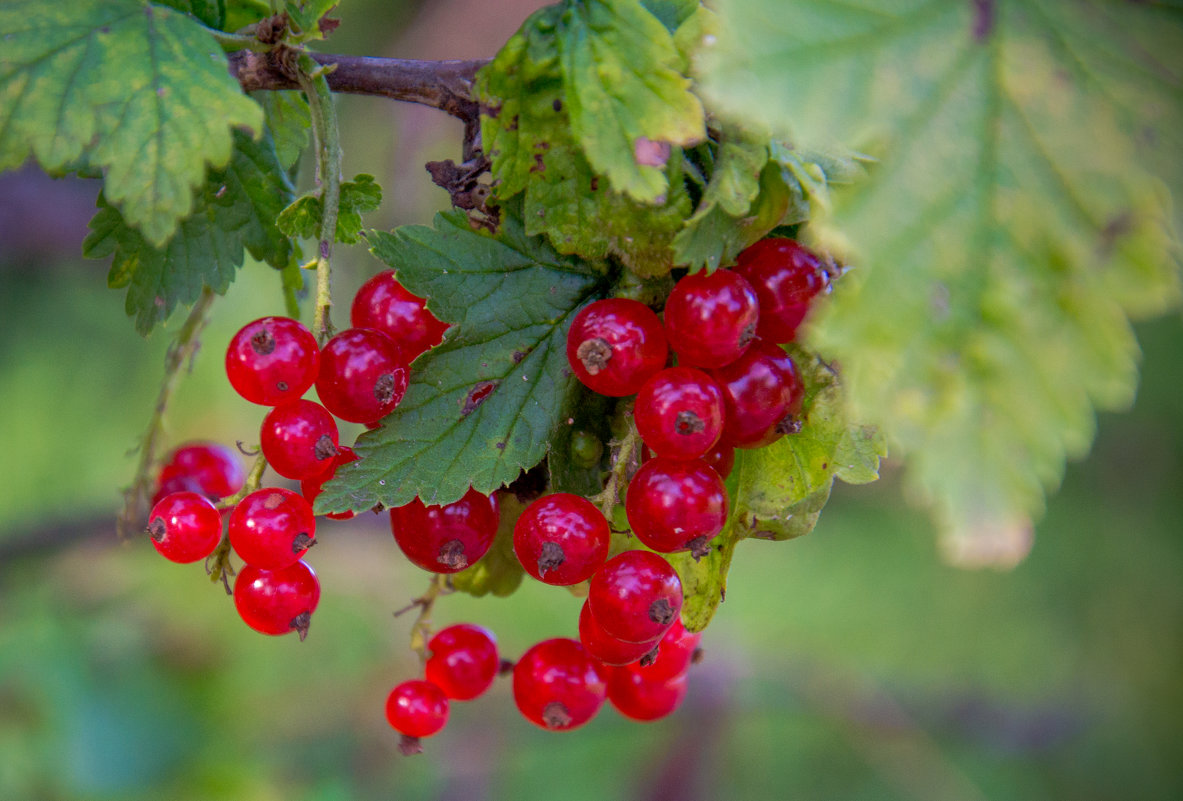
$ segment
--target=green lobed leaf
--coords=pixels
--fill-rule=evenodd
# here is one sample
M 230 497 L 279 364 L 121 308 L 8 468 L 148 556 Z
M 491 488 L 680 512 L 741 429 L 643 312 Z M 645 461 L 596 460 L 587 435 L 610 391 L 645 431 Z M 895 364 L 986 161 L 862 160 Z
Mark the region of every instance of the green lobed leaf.
M 704 83 L 715 108 L 765 121 L 804 145 L 840 140 L 877 158 L 867 181 L 837 196 L 827 226 L 842 232 L 840 243 L 860 267 L 839 285 L 830 308 L 811 328 L 813 344 L 839 359 L 859 416 L 881 421 L 910 461 L 908 481 L 915 494 L 933 507 L 948 555 L 959 563 L 1011 565 L 1025 555 L 1045 491 L 1060 482 L 1066 459 L 1084 455 L 1094 435 L 1096 409 L 1120 409 L 1134 397 L 1138 351 L 1129 320 L 1179 305 L 1179 204 L 1172 205 L 1162 185 L 1177 193 L 1183 186 L 1183 72 L 1175 55 L 1183 51 L 1183 15 L 1163 5 L 1106 3 L 1082 6 L 1065 0 L 958 4 L 914 1 L 861 8 L 847 3 L 726 0 L 717 7 L 724 21 L 716 48 L 703 62 Z
M 207 167 L 224 168 L 232 154 L 232 129 L 237 125 L 261 132 L 263 119 L 258 105 L 243 95 L 229 72 L 222 48 L 198 22 L 173 9 L 133 0 L 65 0 L 53 4 L 30 0 L 6 0 L 0 12 L 0 170 L 16 167 L 32 154 L 46 171 L 57 171 L 82 161 L 105 172 L 104 194 L 151 246 L 163 246 L 194 209 L 194 191 L 204 183 Z
M 568 369 L 565 351 L 566 332 L 575 313 L 599 291 L 603 278 L 587 263 L 558 255 L 542 239 L 527 237 L 520 221 L 506 214 L 497 237 L 472 230 L 464 213 L 437 214 L 434 227 L 412 226 L 371 234 L 372 253 L 395 270 L 399 280 L 411 292 L 428 299 L 428 307 L 440 319 L 454 324 L 441 344 L 417 360 L 406 396 L 380 428 L 361 435 L 355 447 L 361 459 L 341 469 L 317 500 L 318 509 L 370 508 L 377 502 L 396 507 L 418 497 L 431 505 L 457 501 L 471 486 L 484 493 L 500 488 L 543 459 L 558 427 L 564 423 L 565 400 L 578 383 Z
M 564 406 L 560 413 L 560 423 L 550 444 L 547 460 L 549 492 L 567 492 L 585 496 L 595 495 L 603 489 L 603 480 L 606 464 L 602 459 L 589 464 L 573 452 L 573 438 L 577 435 L 604 443 L 611 441 L 609 425 L 614 399 L 596 393 L 579 384 L 566 397 Z M 602 447 L 605 455 L 609 448 Z
M 91 231 L 83 245 L 83 254 L 90 258 L 114 257 L 107 283 L 113 288 L 128 287 L 125 309 L 135 319 L 137 332 L 146 335 L 175 310 L 176 306 L 195 302 L 204 286 L 225 294 L 243 260 L 244 247 L 256 258 L 281 269 L 291 261 L 294 247 L 272 222 L 294 192 L 285 172 L 279 168 L 269 137 L 256 141 L 235 131 L 235 149 L 230 164 L 223 170 L 212 171 L 196 202 L 195 212 L 181 222 L 178 234 L 162 247 L 154 247 L 100 194 L 99 211 L 90 222 Z
M 338 215 L 335 236 L 337 242 L 353 244 L 361 240 L 362 214 L 375 210 L 381 205 L 382 190 L 371 175 L 359 174 L 351 181 L 343 182 L 340 187 Z M 317 239 L 323 217 L 323 201 L 318 191 L 301 196 L 280 213 L 276 222 L 280 230 L 294 238 Z
M 169 6 L 179 11 L 188 13 L 207 26 L 217 30 L 222 30 L 226 20 L 226 9 L 224 0 L 160 0 L 159 5 Z
M 308 103 L 300 91 L 263 91 L 257 92 L 251 95 L 263 108 L 267 127 L 271 132 L 279 162 L 283 169 L 291 170 L 308 144 L 310 136 L 311 118 Z
M 726 580 L 736 545 L 740 537 L 736 532 L 733 524 L 729 523 L 713 541 L 711 552 L 697 561 L 687 552 L 663 555 L 678 572 L 682 585 L 684 599 L 681 617 L 684 626 L 691 631 L 701 631 L 706 628 L 726 594 Z
M 500 512 L 498 531 L 488 552 L 472 566 L 451 575 L 450 583 L 457 590 L 478 597 L 491 594 L 497 597 L 507 597 L 517 590 L 521 583 L 525 573 L 513 549 L 513 535 L 516 522 L 526 506 L 511 493 L 500 493 L 498 497 Z

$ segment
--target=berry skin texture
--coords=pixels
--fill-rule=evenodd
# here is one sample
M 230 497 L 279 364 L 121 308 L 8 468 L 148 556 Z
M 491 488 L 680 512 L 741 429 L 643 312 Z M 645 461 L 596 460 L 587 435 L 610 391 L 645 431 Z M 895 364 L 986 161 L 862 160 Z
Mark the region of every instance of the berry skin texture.
M 720 269 L 709 275 L 704 271 L 688 275 L 678 281 L 667 300 L 664 315 L 666 333 L 672 348 L 678 356 L 679 364 L 707 368 L 720 367 L 739 358 L 755 338 L 760 309 L 756 293 L 746 279 L 731 270 Z
M 338 431 L 336 421 L 324 407 L 312 401 L 300 399 L 275 407 L 264 419 L 260 433 L 261 449 L 271 467 L 283 477 L 298 480 L 319 476 L 329 470 L 338 451 Z
M 590 656 L 579 642 L 564 637 L 541 641 L 529 649 L 515 664 L 513 675 L 513 689 L 515 704 L 526 719 L 542 728 L 553 731 L 574 729 L 591 720 L 603 705 L 606 697 L 605 670 Z
M 352 328 L 337 334 L 326 343 L 321 353 L 319 373 L 315 385 L 322 404 L 336 417 L 351 422 L 365 424 L 374 423 L 394 410 L 405 394 L 409 376 L 409 371 L 396 344 L 385 334 L 374 329 Z
M 537 580 L 556 586 L 569 586 L 588 579 L 608 558 L 611 534 L 607 520 L 591 502 L 580 496 L 568 493 L 554 493 L 534 500 L 523 512 L 514 527 L 513 548 L 519 561 L 527 572 Z
M 205 496 L 189 491 L 170 493 L 157 502 L 150 512 L 147 530 L 157 551 L 167 559 L 179 563 L 191 563 L 204 559 L 212 553 L 220 542 L 222 533 L 221 514 Z
M 484 556 L 490 547 L 499 524 L 499 507 L 495 496 L 488 496 L 471 489 L 459 501 L 443 506 L 426 506 L 418 498 L 404 506 L 391 509 L 390 514 L 392 532 L 397 543 L 411 562 L 427 571 L 437 573 L 454 573 L 464 569 Z
M 668 345 L 661 321 L 653 311 L 637 300 L 613 298 L 592 302 L 577 314 L 569 330 L 566 347 L 568 361 L 573 372 L 584 385 L 600 394 L 613 397 L 623 397 L 637 393 L 647 379 L 664 366 L 668 356 Z
M 682 461 L 657 456 L 643 464 L 629 483 L 626 499 L 626 513 L 633 532 L 644 545 L 662 554 L 688 550 L 698 559 L 710 552 L 708 542 L 721 531 L 727 518 L 728 500 L 724 485 L 717 472 L 700 459 Z
M 320 594 L 320 585 L 315 573 L 307 563 L 299 561 L 281 570 L 271 571 L 248 564 L 239 570 L 234 587 L 234 600 L 236 608 L 242 618 L 251 628 L 264 634 L 276 636 L 296 631 L 302 642 L 306 637 L 312 615 L 318 605 Z
M 238 394 L 248 401 L 256 404 L 274 406 L 283 402 L 299 398 L 311 387 L 317 376 L 320 354 L 314 335 L 298 321 L 284 317 L 264 317 L 247 324 L 232 339 L 227 350 L 225 363 L 228 379 Z
M 634 663 L 626 666 L 611 668 L 608 676 L 607 693 L 612 705 L 623 715 L 634 720 L 645 722 L 661 719 L 673 713 L 681 704 L 687 694 L 687 676 L 683 674 L 666 680 L 653 680 L 646 677 L 643 669 Z
M 240 558 L 248 564 L 269 570 L 279 570 L 297 562 L 315 541 L 315 518 L 310 505 L 302 495 L 282 488 L 268 488 L 253 492 L 236 505 L 229 518 L 228 531 L 231 545 Z
M 482 695 L 492 684 L 501 668 L 495 637 L 488 629 L 472 624 L 456 624 L 443 629 L 433 636 L 428 643 L 428 649 L 431 654 L 426 663 L 425 674 L 427 681 L 435 685 L 451 700 L 467 701 Z
M 591 613 L 589 603 L 585 600 L 579 615 L 578 628 L 580 642 L 591 656 L 605 665 L 618 666 L 636 662 L 652 652 L 658 646 L 658 641 L 635 643 L 624 642 L 606 633 L 596 622 Z
M 673 367 L 661 370 L 647 381 L 638 394 L 635 406 L 634 417 L 639 434 L 646 445 L 657 455 L 677 459 L 693 459 L 703 456 L 715 445 L 722 433 L 724 424 L 724 410 L 722 392 L 712 378 L 703 371 L 688 367 Z
M 428 737 L 437 733 L 445 726 L 449 713 L 449 704 L 448 699 L 440 688 L 428 681 L 420 680 L 409 680 L 401 683 L 395 687 L 387 698 L 385 710 L 387 720 L 395 730 L 408 737 L 417 738 Z
M 241 489 L 245 480 L 245 473 L 240 458 L 233 449 L 217 443 L 190 443 L 174 450 L 161 470 L 160 483 L 161 489 L 170 482 L 180 479 L 193 483 L 199 492 L 212 500 L 216 500 L 233 495 Z
M 799 426 L 798 420 L 804 388 L 795 364 L 782 348 L 769 342 L 758 341 L 738 361 L 711 372 L 723 392 L 725 411 L 723 440 L 738 448 L 758 448 L 770 444 Z
M 351 322 L 354 327 L 375 329 L 388 335 L 398 347 L 404 364 L 409 364 L 422 353 L 439 344 L 449 326 L 439 320 L 426 308 L 425 300 L 410 293 L 398 282 L 393 271 L 387 270 L 367 280 L 354 296 L 351 308 Z
M 309 505 L 313 504 L 316 498 L 322 491 L 324 484 L 335 476 L 337 469 L 342 465 L 355 461 L 359 458 L 351 447 L 345 446 L 339 446 L 337 455 L 333 460 L 327 472 L 301 481 L 301 493 Z M 338 513 L 330 513 L 325 516 L 335 520 L 347 520 L 356 516 L 353 511 Z
M 647 681 L 655 682 L 669 680 L 685 674 L 693 660 L 702 637 L 702 632 L 687 632 L 679 618 L 670 628 L 659 642 L 654 658 L 636 666 L 635 671 Z
M 797 328 L 806 316 L 815 297 L 827 288 L 828 282 L 820 260 L 815 254 L 794 240 L 774 237 L 758 241 L 740 254 L 734 270 L 750 282 L 759 300 L 760 315 L 756 333 L 759 337 L 775 343 L 787 343 L 795 340 Z
M 592 576 L 587 600 L 594 620 L 608 635 L 627 642 L 639 643 L 654 641 L 661 637 L 679 616 L 683 602 L 681 582 L 676 572 L 662 556 L 648 551 L 631 550 L 615 556 Z

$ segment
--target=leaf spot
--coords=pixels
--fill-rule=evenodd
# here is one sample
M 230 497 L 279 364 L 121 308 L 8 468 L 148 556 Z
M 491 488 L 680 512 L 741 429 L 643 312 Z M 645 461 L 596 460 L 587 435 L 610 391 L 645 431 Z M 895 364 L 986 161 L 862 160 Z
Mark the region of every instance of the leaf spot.
M 483 381 L 477 383 L 469 392 L 462 404 L 462 416 L 467 416 L 482 404 L 493 392 L 497 387 L 499 382 L 495 381 Z

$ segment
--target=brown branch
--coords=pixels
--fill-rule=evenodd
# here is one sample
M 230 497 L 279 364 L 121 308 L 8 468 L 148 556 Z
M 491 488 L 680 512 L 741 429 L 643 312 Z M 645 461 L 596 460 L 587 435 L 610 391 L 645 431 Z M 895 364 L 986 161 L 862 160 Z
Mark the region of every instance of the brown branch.
M 476 72 L 489 61 L 485 60 L 449 60 L 433 61 L 324 54 L 313 54 L 314 61 L 323 65 L 335 65 L 335 69 L 327 76 L 329 87 L 334 92 L 382 96 L 397 100 L 422 104 L 439 109 L 471 125 L 478 119 L 478 105 L 473 96 L 472 87 Z M 229 54 L 230 71 L 246 91 L 290 89 L 299 89 L 298 84 L 271 54 L 243 50 Z

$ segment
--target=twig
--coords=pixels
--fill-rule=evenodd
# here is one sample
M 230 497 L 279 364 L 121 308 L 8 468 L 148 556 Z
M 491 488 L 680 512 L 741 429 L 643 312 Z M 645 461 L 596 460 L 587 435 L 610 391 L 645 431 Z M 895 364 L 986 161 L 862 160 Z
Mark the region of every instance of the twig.
M 411 648 L 420 655 L 421 660 L 425 663 L 429 655 L 427 651 L 427 643 L 431 630 L 431 615 L 436 599 L 453 591 L 447 576 L 443 574 L 436 574 L 432 578 L 428 588 L 423 595 L 415 599 L 407 606 L 394 612 L 394 616 L 398 617 L 418 607 L 419 612 L 411 629 Z

